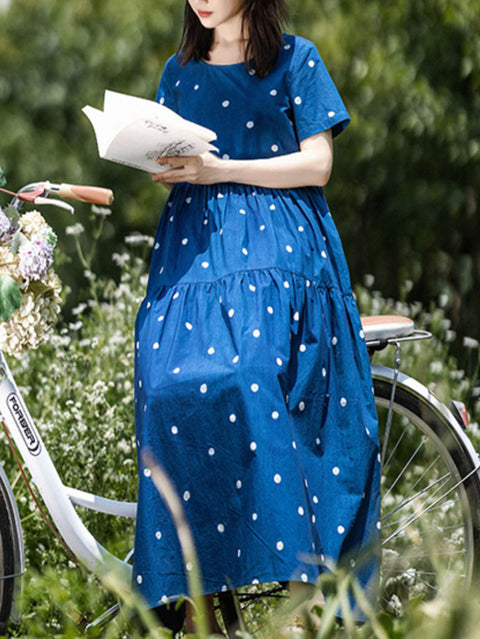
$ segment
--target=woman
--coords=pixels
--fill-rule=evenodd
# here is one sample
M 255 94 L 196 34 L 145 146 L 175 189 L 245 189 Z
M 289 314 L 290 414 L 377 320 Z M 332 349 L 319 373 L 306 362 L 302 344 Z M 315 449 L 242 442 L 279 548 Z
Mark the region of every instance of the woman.
M 280 25 L 287 12 L 282 0 L 187 0 L 180 51 L 165 66 L 156 100 L 191 120 L 216 131 L 218 152 L 159 160 L 172 166 L 152 179 L 173 189 L 157 230 L 147 294 L 138 314 L 136 329 L 136 411 L 140 482 L 134 574 L 139 588 L 151 607 L 188 591 L 177 533 L 141 459 L 141 448 L 149 447 L 173 480 L 183 501 L 199 554 L 205 594 L 225 591 L 246 584 L 276 581 L 314 584 L 325 568 L 325 558 L 337 562 L 372 547 L 378 535 L 379 467 L 376 416 L 366 349 L 341 245 L 322 190 L 329 178 L 332 164 L 332 139 L 348 125 L 349 115 L 313 44 L 301 38 L 282 34 Z M 357 576 L 365 587 L 375 578 L 375 561 L 358 568 Z

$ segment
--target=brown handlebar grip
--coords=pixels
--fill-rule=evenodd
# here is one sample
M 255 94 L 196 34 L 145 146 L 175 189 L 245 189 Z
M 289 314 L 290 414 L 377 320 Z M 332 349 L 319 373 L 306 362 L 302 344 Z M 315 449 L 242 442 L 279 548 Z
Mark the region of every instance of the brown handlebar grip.
M 111 205 L 114 198 L 113 192 L 109 189 L 98 187 L 76 185 L 64 184 L 60 185 L 59 193 L 60 197 L 86 202 L 104 205 Z

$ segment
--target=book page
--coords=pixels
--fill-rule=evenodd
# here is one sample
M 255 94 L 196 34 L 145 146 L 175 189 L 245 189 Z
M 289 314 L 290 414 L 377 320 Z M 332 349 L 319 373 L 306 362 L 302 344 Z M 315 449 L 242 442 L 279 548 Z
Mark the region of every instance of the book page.
M 82 109 L 94 128 L 100 157 L 152 173 L 157 173 L 168 169 L 168 166 L 157 165 L 157 158 L 170 156 L 195 155 L 208 151 L 217 151 L 216 147 L 208 142 L 216 139 L 216 134 L 212 131 L 183 118 L 170 109 L 153 101 L 105 90 L 104 112 L 87 105 Z
M 108 147 L 103 157 L 110 160 L 147 171 L 151 173 L 158 173 L 168 169 L 170 167 L 158 165 L 157 159 L 161 157 L 186 155 L 193 156 L 211 150 L 217 150 L 214 146 L 186 132 L 171 129 L 160 124 L 155 119 L 141 118 L 124 127 L 115 137 Z M 131 144 L 133 139 L 136 144 Z

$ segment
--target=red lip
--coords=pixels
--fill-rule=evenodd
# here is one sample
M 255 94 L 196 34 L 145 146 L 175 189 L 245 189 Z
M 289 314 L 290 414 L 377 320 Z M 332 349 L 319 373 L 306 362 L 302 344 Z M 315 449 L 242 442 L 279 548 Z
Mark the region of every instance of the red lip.
M 205 18 L 211 16 L 213 12 L 200 11 L 199 9 L 198 14 L 201 18 Z

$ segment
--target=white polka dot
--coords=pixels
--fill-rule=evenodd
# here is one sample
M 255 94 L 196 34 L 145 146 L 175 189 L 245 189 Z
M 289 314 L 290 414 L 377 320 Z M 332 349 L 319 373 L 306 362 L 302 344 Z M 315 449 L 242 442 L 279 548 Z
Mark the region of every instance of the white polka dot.
M 299 410 L 302 412 L 305 410 L 305 402 L 301 401 L 300 401 L 298 405 Z
M 207 393 L 208 388 L 207 385 L 208 384 L 202 384 L 200 387 L 200 392 L 203 394 Z
M 277 144 L 273 144 L 271 147 L 272 152 L 278 152 L 279 148 Z
M 224 100 L 222 103 L 222 107 L 227 108 L 229 106 L 230 102 L 229 100 Z
M 158 322 L 163 322 L 165 318 L 163 315 L 160 315 L 158 318 Z
M 282 480 L 282 478 L 280 474 L 275 474 L 273 479 L 276 484 L 280 484 Z
M 177 88 L 180 84 L 180 80 L 178 80 L 175 84 L 175 85 Z
M 222 155 L 222 158 L 225 159 L 230 159 L 230 155 L 226 153 Z
M 250 389 L 251 387 L 251 391 L 254 393 L 258 392 L 259 388 L 259 385 L 255 383 L 252 383 Z
M 196 92 L 199 88 L 199 86 L 197 83 L 194 87 L 194 89 Z
M 268 306 L 267 308 L 267 312 L 272 315 L 274 312 L 274 310 L 272 306 Z
M 278 366 L 282 366 L 283 364 L 283 362 L 281 358 L 277 357 L 276 360 L 276 362 Z
M 259 580 L 257 579 L 253 579 L 251 583 L 253 584 L 251 585 L 255 585 L 259 584 Z
M 321 256 L 322 258 L 327 259 L 327 255 L 325 251 L 323 250 L 322 249 Z
M 312 515 L 311 520 L 313 524 L 316 523 L 316 516 L 314 515 Z
M 362 328 L 359 332 L 359 335 L 361 339 L 364 339 L 365 335 L 364 331 Z
M 277 91 L 276 89 L 272 89 L 270 92 L 271 97 L 272 96 L 276 96 L 278 92 Z
M 318 504 L 319 503 L 319 499 L 318 496 L 314 495 L 312 499 L 315 504 Z
M 209 456 L 214 456 L 216 451 L 215 450 L 213 447 L 210 447 L 208 451 Z
M 217 199 L 223 199 L 224 197 L 223 193 L 218 193 L 217 195 Z
M 338 338 L 335 336 L 333 336 L 331 342 L 334 347 L 338 342 Z
M 284 548 L 284 543 L 282 541 L 278 541 L 276 544 L 276 547 L 278 551 L 282 551 Z
M 185 324 L 185 328 L 186 327 L 188 331 L 192 331 L 193 327 L 193 326 L 190 322 L 186 322 Z
M 300 506 L 297 510 L 298 514 L 301 516 L 303 516 L 305 513 L 304 508 Z
M 308 63 L 309 67 L 313 68 L 315 66 L 315 62 L 313 60 L 309 60 L 310 61 Z
M 258 329 L 254 329 L 252 333 L 253 337 L 255 338 L 259 338 L 261 334 L 260 330 Z
M 191 493 L 187 490 L 183 493 L 183 499 L 186 503 L 187 502 L 189 501 L 191 497 Z
M 256 286 L 251 284 L 249 286 L 249 290 L 253 292 L 257 291 L 256 290 Z
M 337 527 L 337 531 L 339 534 L 343 534 L 345 531 L 345 530 L 344 526 L 340 525 Z
M 300 317 L 300 315 L 298 311 L 294 313 L 293 317 L 294 321 L 299 321 Z
M 143 580 L 143 579 L 142 575 L 137 575 L 136 580 L 138 584 L 142 584 Z
M 248 71 L 249 75 L 253 76 L 254 75 L 256 74 L 256 70 L 254 69 L 249 69 Z
M 246 210 L 244 209 L 239 209 L 239 213 L 242 215 L 246 215 Z
M 291 45 L 290 44 L 286 44 L 284 47 L 285 50 L 289 50 L 291 47 Z
M 183 246 L 187 245 L 189 240 L 187 239 L 189 238 L 183 238 L 182 241 L 182 245 L 185 245 Z
M 210 347 L 207 352 L 208 352 L 209 355 L 213 355 L 215 353 L 215 349 L 214 347 Z
M 186 562 L 185 567 L 187 572 L 191 572 L 193 568 L 193 563 L 191 562 Z
M 275 204 L 271 204 L 269 207 L 269 209 L 273 211 L 277 209 L 276 208 Z
M 249 121 L 246 123 L 246 127 L 249 129 L 252 129 L 254 127 L 254 123 L 253 121 Z
M 231 319 L 234 316 L 235 312 L 236 311 L 232 308 L 228 310 L 228 315 Z
M 263 231 L 263 229 L 264 231 L 266 227 L 263 223 L 259 228 L 259 230 Z
M 381 457 L 380 452 L 377 456 L 377 459 L 378 463 L 381 463 Z
M 381 522 L 379 521 L 377 521 L 376 526 L 379 531 L 381 528 Z
M 340 400 L 340 405 L 343 407 L 345 407 L 347 403 L 347 402 L 346 398 L 342 397 Z
M 253 513 L 252 516 L 252 520 L 255 521 L 258 519 L 258 515 L 257 513 Z
M 169 602 L 169 600 L 167 596 L 163 595 L 161 598 L 161 602 L 164 604 L 168 604 Z
M 293 252 L 293 248 L 289 245 L 285 245 L 287 246 L 285 248 L 288 253 L 292 253 Z
M 294 102 L 296 105 L 300 105 L 302 102 L 302 98 L 300 96 L 296 96 L 294 99 Z
M 332 118 L 333 117 L 334 117 L 336 113 L 334 112 L 336 111 L 329 111 L 328 113 L 328 117 Z
M 206 269 L 209 268 L 209 263 L 206 261 L 205 261 L 201 263 L 202 268 Z
M 285 289 L 289 289 L 290 287 L 290 283 L 288 281 L 284 281 L 283 284 Z
M 159 102 L 162 106 L 165 102 L 165 98 L 163 97 L 161 97 Z
M 271 415 L 272 419 L 277 420 L 279 419 L 279 412 L 277 411 L 273 411 Z
M 307 349 L 306 345 L 304 344 L 300 344 L 299 349 L 300 352 L 305 352 Z
M 236 487 L 239 491 L 242 487 L 242 483 L 239 479 L 236 483 Z
M 246 256 L 248 256 L 248 249 L 244 248 L 242 248 L 242 253 Z
M 172 435 L 173 434 L 175 435 L 178 434 L 179 430 L 177 426 L 175 425 L 174 424 L 171 428 Z
M 143 385 L 142 380 L 139 380 L 138 383 L 139 388 L 142 388 Z
M 189 195 L 185 200 L 186 203 L 189 204 L 191 203 L 192 199 L 191 195 L 190 197 Z
M 308 582 L 308 575 L 306 573 L 302 573 L 301 575 L 301 579 L 304 583 Z
M 160 540 L 162 538 L 162 534 L 161 531 L 157 531 L 155 534 L 155 538 L 156 536 L 157 540 Z
M 148 310 L 151 306 L 151 302 L 148 302 L 146 307 L 147 307 Z
M 231 414 L 229 417 L 229 421 L 232 423 L 235 423 L 237 419 L 237 416 L 235 414 Z
M 257 448 L 257 443 L 253 441 L 250 444 L 250 449 L 251 451 L 255 451 Z
M 153 344 L 153 348 L 154 350 L 158 350 L 159 348 L 159 344 L 160 343 L 156 342 Z
M 143 472 L 144 476 L 148 478 L 151 476 L 151 470 L 149 468 L 145 468 Z
M 174 219 L 174 218 L 173 214 L 171 217 L 170 215 L 169 222 L 172 223 Z
M 298 225 L 298 231 L 300 232 L 304 232 L 304 227 L 300 225 L 299 227 Z
M 241 556 L 241 549 L 238 549 L 237 552 L 237 557 L 240 558 Z
M 324 368 L 322 368 L 322 376 L 325 377 L 326 377 L 327 373 L 326 369 Z
M 332 473 L 336 476 L 338 476 L 340 472 L 340 471 L 339 467 L 333 467 L 332 469 Z
M 292 445 L 293 449 L 295 449 L 296 451 L 297 447 L 296 441 L 292 441 Z
M 236 364 L 236 362 L 237 364 L 239 360 L 239 356 L 237 355 L 232 359 L 232 363 Z
M 365 429 L 366 434 L 369 436 L 370 435 L 370 431 L 367 426 Z
M 225 531 L 225 527 L 224 524 L 221 523 L 217 525 L 217 531 L 221 534 Z

